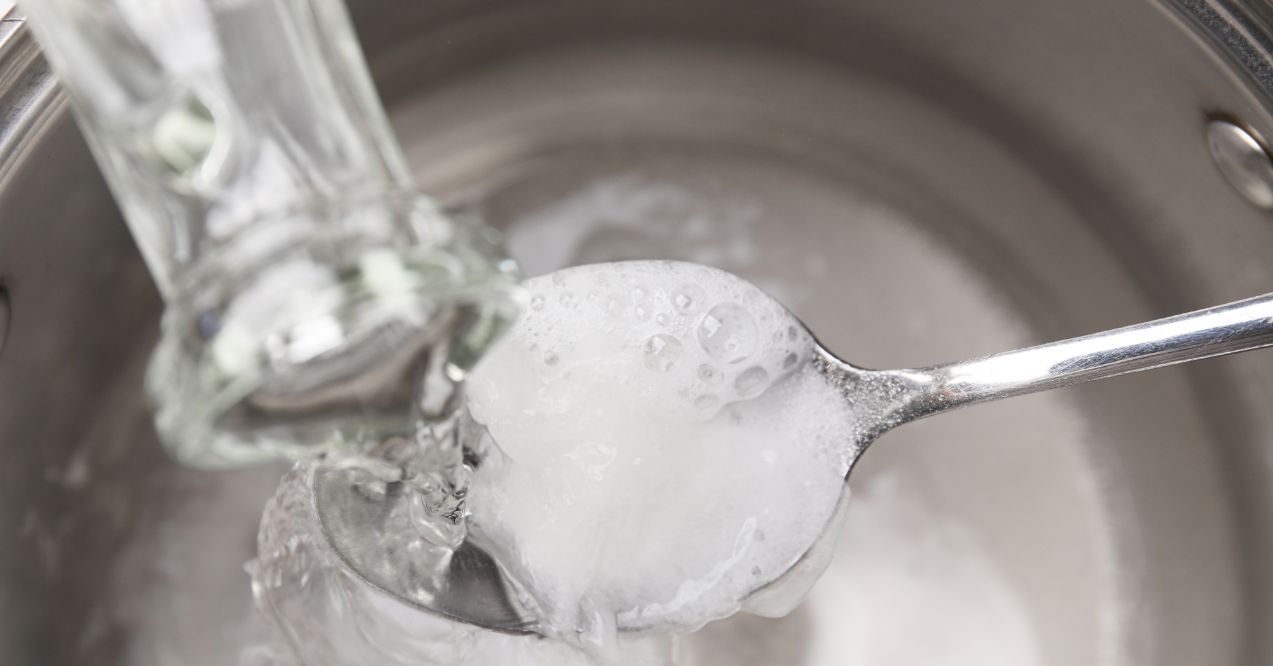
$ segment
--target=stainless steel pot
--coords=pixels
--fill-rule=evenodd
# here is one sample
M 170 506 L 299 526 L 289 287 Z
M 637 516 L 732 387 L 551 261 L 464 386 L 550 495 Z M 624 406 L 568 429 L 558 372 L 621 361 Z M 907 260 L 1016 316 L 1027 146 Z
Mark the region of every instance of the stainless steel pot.
M 424 189 L 508 229 L 514 251 L 533 274 L 575 261 L 660 255 L 714 262 L 776 291 L 832 348 L 867 366 L 900 367 L 956 359 L 1124 324 L 1273 290 L 1273 217 L 1259 205 L 1268 162 L 1254 138 L 1243 152 L 1215 150 L 1236 190 L 1214 162 L 1207 126 L 1215 117 L 1238 121 L 1237 139 L 1273 132 L 1273 37 L 1266 9 L 1231 0 L 891 1 L 518 2 L 445 0 L 423 3 L 351 2 L 374 71 Z M 156 334 L 159 305 L 141 262 L 28 34 L 16 15 L 0 23 L 0 441 L 0 664 L 228 664 L 248 635 L 249 590 L 240 565 L 252 555 L 258 509 L 279 478 L 276 468 L 217 474 L 183 469 L 166 459 L 156 444 L 140 389 L 140 372 Z M 901 493 L 921 503 L 894 545 L 899 563 L 953 529 L 975 542 L 1023 610 L 1040 664 L 1273 664 L 1273 455 L 1273 354 L 1258 352 L 995 405 L 924 422 L 881 441 L 854 476 L 867 506 Z M 854 619 L 836 598 L 816 594 L 810 605 L 786 620 L 741 619 L 712 627 L 689 646 L 697 664 L 819 664 L 850 647 L 836 642 Z M 877 563 L 854 558 L 849 544 L 830 574 L 850 597 Z M 879 521 L 851 519 L 847 539 L 862 544 L 884 528 Z M 969 639 L 994 643 L 994 618 L 973 617 Z M 923 644 L 925 626 L 901 615 L 897 634 Z M 711 238 L 696 237 L 703 215 L 720 217 Z

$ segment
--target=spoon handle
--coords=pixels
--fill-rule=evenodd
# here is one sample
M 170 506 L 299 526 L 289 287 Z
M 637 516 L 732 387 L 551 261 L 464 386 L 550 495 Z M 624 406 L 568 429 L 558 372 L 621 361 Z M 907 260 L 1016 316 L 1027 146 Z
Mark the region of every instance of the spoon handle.
M 1273 293 L 1236 302 L 1085 336 L 956 363 L 897 372 L 913 382 L 913 392 L 902 421 L 961 406 L 1062 387 L 1093 380 L 1205 358 L 1273 346 Z

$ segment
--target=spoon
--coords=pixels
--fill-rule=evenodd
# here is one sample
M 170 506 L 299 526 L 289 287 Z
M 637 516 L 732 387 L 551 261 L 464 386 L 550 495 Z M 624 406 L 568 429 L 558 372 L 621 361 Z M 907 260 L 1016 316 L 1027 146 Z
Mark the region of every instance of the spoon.
M 1273 293 L 1216 307 L 1067 340 L 956 363 L 916 369 L 872 370 L 859 367 L 837 357 L 815 340 L 811 358 L 819 376 L 842 396 L 855 419 L 836 472 L 846 478 L 871 443 L 889 430 L 920 418 L 967 405 L 1062 387 L 1123 374 L 1273 345 Z M 513 589 L 495 560 L 471 541 L 427 566 L 405 566 L 403 556 L 427 550 L 410 543 L 408 498 L 391 490 L 370 498 L 350 482 L 348 469 L 326 469 L 315 474 L 314 491 L 324 533 L 341 559 L 365 582 L 413 606 L 462 622 L 496 631 L 519 634 L 541 633 L 533 615 L 518 605 Z M 805 574 L 796 571 L 814 569 L 816 544 L 790 567 L 744 593 L 743 599 L 781 595 L 784 580 Z M 688 627 L 625 624 L 620 620 L 619 631 L 684 630 Z

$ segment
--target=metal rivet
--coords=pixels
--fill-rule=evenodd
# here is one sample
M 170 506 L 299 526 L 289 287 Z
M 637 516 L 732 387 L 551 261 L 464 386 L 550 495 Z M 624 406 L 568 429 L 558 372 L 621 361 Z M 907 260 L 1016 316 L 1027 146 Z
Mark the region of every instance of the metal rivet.
M 1263 209 L 1273 209 L 1273 161 L 1260 138 L 1248 130 L 1226 119 L 1214 119 L 1207 124 L 1208 143 L 1213 160 L 1223 175 L 1236 191 L 1253 204 Z
M 7 291 L 2 287 L 0 287 L 0 352 L 4 348 L 7 337 L 10 319 L 10 303 Z

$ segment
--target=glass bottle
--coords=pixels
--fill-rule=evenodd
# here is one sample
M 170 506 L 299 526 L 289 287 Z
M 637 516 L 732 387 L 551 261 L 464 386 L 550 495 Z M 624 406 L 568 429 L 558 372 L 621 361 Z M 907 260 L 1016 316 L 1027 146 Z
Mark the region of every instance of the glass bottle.
M 454 412 L 457 383 L 517 313 L 521 299 L 514 268 L 488 229 L 450 219 L 429 199 L 416 192 L 367 71 L 341 0 L 35 0 L 22 9 L 67 92 L 74 112 L 165 301 L 161 336 L 146 378 L 162 440 L 179 460 L 201 466 L 229 466 L 342 449 L 389 452 Z

